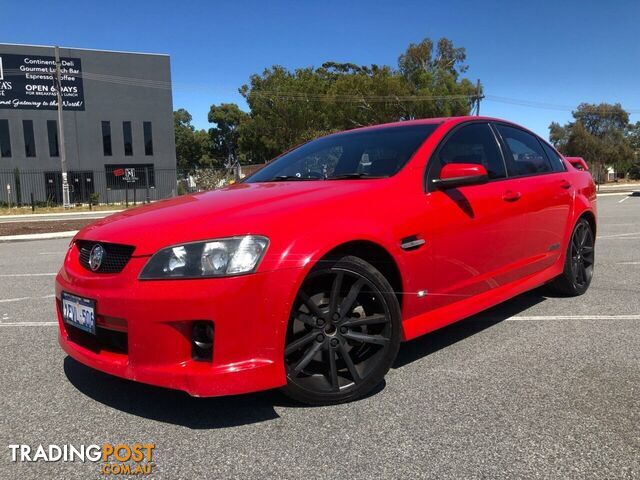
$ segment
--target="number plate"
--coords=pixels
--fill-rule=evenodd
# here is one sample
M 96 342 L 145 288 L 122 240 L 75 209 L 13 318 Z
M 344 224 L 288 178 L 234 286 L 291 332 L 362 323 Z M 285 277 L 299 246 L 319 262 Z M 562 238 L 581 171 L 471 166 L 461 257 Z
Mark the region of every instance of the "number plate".
M 65 322 L 80 329 L 95 335 L 95 301 L 93 300 L 80 297 L 63 292 L 61 296 L 62 304 L 62 315 Z

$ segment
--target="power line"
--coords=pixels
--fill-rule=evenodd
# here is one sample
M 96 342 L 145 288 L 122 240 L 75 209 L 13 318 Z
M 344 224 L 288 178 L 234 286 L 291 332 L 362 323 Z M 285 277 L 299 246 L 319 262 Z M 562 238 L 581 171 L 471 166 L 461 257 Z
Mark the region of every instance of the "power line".
M 486 95 L 485 99 L 489 101 L 527 107 L 551 110 L 564 111 L 573 111 L 577 110 L 577 106 L 550 103 L 520 99 L 491 95 Z M 617 111 L 617 109 L 601 109 L 597 105 L 587 108 L 597 112 L 608 113 Z M 627 113 L 634 114 L 640 113 L 640 109 L 631 109 L 626 108 L 624 109 Z
M 254 90 L 248 92 L 247 97 L 301 101 L 325 101 L 335 103 L 358 103 L 364 101 L 368 103 L 407 103 L 463 100 L 474 104 L 477 110 L 479 96 L 477 92 L 466 94 L 415 95 L 378 95 L 356 94 L 293 92 L 286 92 L 274 90 Z M 157 80 L 125 76 L 111 75 L 84 71 L 76 74 L 63 74 L 63 81 L 65 76 L 80 78 L 80 79 L 133 87 L 161 89 L 165 90 L 202 91 L 212 90 L 211 86 L 203 84 L 183 84 Z M 570 112 L 576 110 L 576 106 L 508 97 L 488 94 L 479 98 L 492 102 L 539 109 Z M 35 71 L 27 72 L 17 69 L 4 69 L 5 76 L 12 75 L 39 75 L 51 77 L 53 83 L 56 74 L 49 72 Z M 600 109 L 595 106 L 592 110 L 603 113 L 614 112 L 614 109 Z M 630 114 L 640 114 L 640 109 L 633 108 L 624 110 Z
M 140 78 L 110 75 L 94 73 L 84 71 L 76 74 L 63 73 L 62 76 L 63 81 L 65 76 L 97 81 L 108 83 L 119 84 L 129 86 L 136 86 L 171 90 L 172 86 L 171 82 Z M 55 74 L 50 72 L 34 71 L 30 71 L 26 72 L 18 69 L 4 69 L 5 75 L 38 76 L 43 76 L 50 77 L 53 82 Z
M 313 93 L 301 92 L 287 92 L 258 90 L 249 92 L 247 97 L 311 101 L 325 101 L 342 102 L 347 103 L 364 101 L 373 103 L 384 102 L 413 102 L 430 101 L 453 100 L 462 100 L 473 101 L 477 96 L 473 94 L 467 95 L 458 94 L 458 95 L 380 95 L 354 94 Z

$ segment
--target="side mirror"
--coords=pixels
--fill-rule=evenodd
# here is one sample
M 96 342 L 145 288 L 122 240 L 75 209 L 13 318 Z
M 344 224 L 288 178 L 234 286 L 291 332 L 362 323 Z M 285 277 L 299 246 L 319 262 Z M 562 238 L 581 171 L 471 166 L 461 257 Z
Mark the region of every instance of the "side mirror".
M 456 188 L 463 186 L 486 183 L 488 180 L 488 173 L 484 166 L 476 164 L 456 163 L 454 164 L 447 164 L 443 166 L 440 172 L 440 178 L 432 180 L 433 184 L 440 189 Z

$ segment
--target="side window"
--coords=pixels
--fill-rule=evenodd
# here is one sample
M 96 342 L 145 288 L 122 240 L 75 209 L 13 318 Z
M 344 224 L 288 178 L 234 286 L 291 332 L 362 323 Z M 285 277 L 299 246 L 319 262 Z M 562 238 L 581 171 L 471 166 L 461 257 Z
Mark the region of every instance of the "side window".
M 552 172 L 551 164 L 542 148 L 541 144 L 536 137 L 517 128 L 498 124 L 497 128 L 509 150 L 507 157 L 507 163 L 510 175 L 515 176 L 533 175 L 538 174 Z
M 446 142 L 440 150 L 438 154 L 438 158 L 441 166 L 452 163 L 468 163 L 481 165 L 485 167 L 488 173 L 490 179 L 498 179 L 506 177 L 505 166 L 495 138 L 488 124 L 480 123 L 460 127 Z
M 561 158 L 556 151 L 544 142 L 540 142 L 550 161 L 554 172 L 561 172 L 566 171 L 565 166 Z

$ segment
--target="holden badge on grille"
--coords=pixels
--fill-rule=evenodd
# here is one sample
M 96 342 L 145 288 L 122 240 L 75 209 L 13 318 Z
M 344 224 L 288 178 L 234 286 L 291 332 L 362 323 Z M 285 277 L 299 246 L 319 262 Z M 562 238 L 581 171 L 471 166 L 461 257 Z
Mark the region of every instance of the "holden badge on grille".
M 95 244 L 91 250 L 89 258 L 89 265 L 92 271 L 96 271 L 100 268 L 105 252 L 104 248 L 99 244 Z

